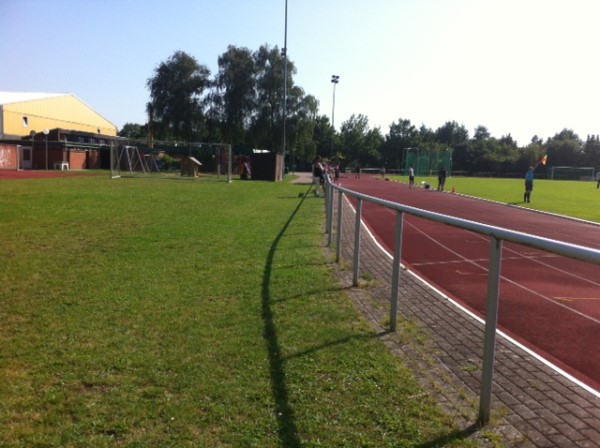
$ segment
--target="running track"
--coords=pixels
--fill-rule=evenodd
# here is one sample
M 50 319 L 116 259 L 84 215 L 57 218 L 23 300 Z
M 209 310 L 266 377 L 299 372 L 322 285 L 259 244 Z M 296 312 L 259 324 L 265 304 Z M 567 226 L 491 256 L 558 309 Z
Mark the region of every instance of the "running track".
M 600 390 L 600 356 L 597 347 L 600 342 L 600 266 L 586 263 L 511 243 L 504 243 L 503 247 L 498 326 L 507 334 L 594 389 Z M 489 238 L 464 230 L 405 215 L 402 259 L 405 264 L 445 292 L 449 296 L 481 317 L 485 316 L 490 245 Z M 600 226 L 449 193 L 422 189 L 411 189 L 405 184 L 382 180 L 373 175 L 362 175 L 360 180 L 350 175 L 340 180 L 342 186 L 365 194 L 444 214 L 593 248 L 600 249 Z M 363 205 L 363 220 L 381 244 L 392 254 L 394 245 L 395 211 L 370 204 L 365 201 Z

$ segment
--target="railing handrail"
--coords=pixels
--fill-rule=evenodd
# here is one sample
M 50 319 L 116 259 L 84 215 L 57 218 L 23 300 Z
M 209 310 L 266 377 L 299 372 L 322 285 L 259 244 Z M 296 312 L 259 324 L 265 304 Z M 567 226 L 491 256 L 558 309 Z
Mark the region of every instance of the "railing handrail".
M 360 234 L 362 215 L 362 202 L 367 201 L 396 211 L 395 239 L 390 306 L 390 329 L 395 332 L 397 320 L 402 246 L 403 223 L 404 213 L 488 236 L 491 242 L 489 261 L 488 282 L 484 340 L 479 414 L 478 423 L 485 426 L 490 419 L 498 311 L 501 273 L 502 245 L 504 240 L 568 257 L 600 265 L 600 250 L 516 231 L 425 210 L 378 198 L 354 191 L 331 183 L 329 178 L 326 176 L 327 231 L 329 235 L 329 245 L 332 241 L 334 212 L 333 201 L 333 190 L 339 191 L 337 229 L 337 262 L 341 252 L 342 214 L 343 194 L 357 198 L 356 210 L 353 265 L 353 285 L 358 287 L 358 278 L 360 266 L 361 241 Z

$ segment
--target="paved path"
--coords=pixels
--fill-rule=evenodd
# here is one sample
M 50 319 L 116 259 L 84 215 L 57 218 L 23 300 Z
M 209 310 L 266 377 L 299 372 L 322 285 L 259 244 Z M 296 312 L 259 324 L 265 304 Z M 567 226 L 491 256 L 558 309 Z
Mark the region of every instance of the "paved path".
M 339 278 L 358 307 L 382 337 L 388 347 L 411 367 L 424 387 L 434 395 L 442 408 L 454 415 L 462 434 L 478 441 L 481 446 L 493 446 L 490 441 L 496 433 L 503 441 L 503 446 L 515 446 L 527 448 L 543 448 L 600 447 L 600 399 L 564 378 L 527 353 L 502 338 L 498 338 L 497 343 L 491 424 L 479 431 L 474 426 L 478 415 L 484 326 L 458 309 L 431 287 L 407 271 L 402 272 L 401 279 L 398 332 L 394 334 L 384 332 L 389 321 L 389 304 L 392 262 L 362 229 L 361 288 L 352 288 L 352 268 L 354 237 L 354 212 L 346 203 L 343 208 L 342 245 L 343 263 L 339 266 L 332 263 Z M 310 185 L 310 173 L 301 175 L 296 182 Z M 335 256 L 335 242 L 325 253 L 333 261 Z

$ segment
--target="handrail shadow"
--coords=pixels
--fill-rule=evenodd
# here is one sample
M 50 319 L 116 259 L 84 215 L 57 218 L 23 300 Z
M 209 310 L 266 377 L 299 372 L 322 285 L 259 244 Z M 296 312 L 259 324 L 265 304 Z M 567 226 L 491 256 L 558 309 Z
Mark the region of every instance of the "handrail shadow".
M 262 298 L 262 316 L 264 328 L 263 333 L 267 346 L 271 376 L 271 385 L 276 407 L 275 411 L 278 423 L 278 431 L 282 446 L 293 448 L 301 446 L 293 409 L 289 402 L 284 365 L 285 361 L 281 355 L 281 351 L 278 339 L 277 329 L 274 322 L 273 312 L 271 307 L 272 299 L 270 288 L 271 282 L 273 262 L 280 241 L 306 199 L 307 195 L 304 195 L 298 205 L 289 218 L 271 245 L 265 264 L 261 294 Z

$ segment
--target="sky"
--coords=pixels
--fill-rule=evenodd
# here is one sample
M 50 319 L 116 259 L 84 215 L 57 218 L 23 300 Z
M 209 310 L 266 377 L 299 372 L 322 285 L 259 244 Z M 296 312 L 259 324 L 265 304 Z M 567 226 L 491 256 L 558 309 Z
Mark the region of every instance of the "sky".
M 332 74 L 341 77 L 335 88 L 334 123 L 337 129 L 354 114 L 367 116 L 371 128 L 379 127 L 383 135 L 389 133 L 389 125 L 402 119 L 434 130 L 451 120 L 464 126 L 472 137 L 476 126 L 485 126 L 494 138 L 510 135 L 523 147 L 535 136 L 546 140 L 567 127 L 584 140 L 590 135 L 600 135 L 600 76 L 598 23 L 600 0 L 287 0 L 287 55 L 297 68 L 294 82 L 319 101 L 319 113 L 331 117 L 333 110 Z M 231 45 L 257 50 L 262 45 L 284 47 L 286 0 L 0 0 L 0 91 L 21 92 L 71 93 L 120 128 L 126 123 L 146 123 L 145 106 L 149 99 L 146 83 L 159 64 L 181 49 L 216 74 L 218 57 Z

